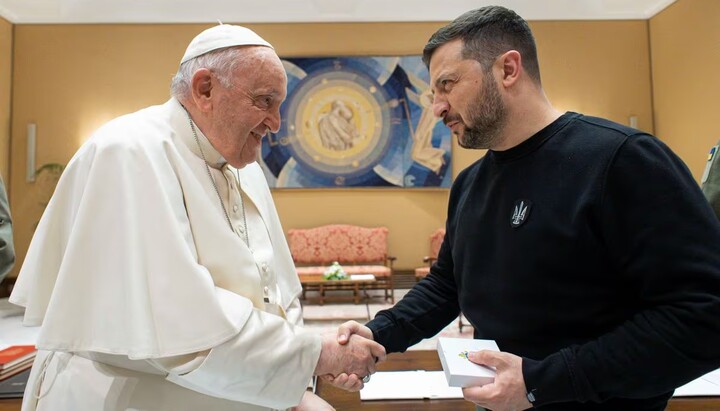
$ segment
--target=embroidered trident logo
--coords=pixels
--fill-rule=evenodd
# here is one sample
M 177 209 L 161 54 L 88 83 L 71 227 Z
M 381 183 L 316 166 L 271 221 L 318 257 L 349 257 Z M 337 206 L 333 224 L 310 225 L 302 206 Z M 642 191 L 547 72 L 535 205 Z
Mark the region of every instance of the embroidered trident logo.
M 513 213 L 511 219 L 511 225 L 513 228 L 517 228 L 525 222 L 529 216 L 530 210 L 533 204 L 528 200 L 517 200 L 515 203 Z

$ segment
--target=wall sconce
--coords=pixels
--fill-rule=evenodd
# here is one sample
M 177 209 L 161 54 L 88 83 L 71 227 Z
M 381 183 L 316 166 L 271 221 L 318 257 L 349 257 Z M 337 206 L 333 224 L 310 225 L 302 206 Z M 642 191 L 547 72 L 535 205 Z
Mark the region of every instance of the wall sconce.
M 632 128 L 637 129 L 638 127 L 638 117 L 634 115 L 630 115 L 632 116 L 629 116 L 629 126 Z
M 26 147 L 27 151 L 26 166 L 26 182 L 35 182 L 35 175 L 36 137 L 36 123 L 29 123 L 27 126 L 27 134 Z

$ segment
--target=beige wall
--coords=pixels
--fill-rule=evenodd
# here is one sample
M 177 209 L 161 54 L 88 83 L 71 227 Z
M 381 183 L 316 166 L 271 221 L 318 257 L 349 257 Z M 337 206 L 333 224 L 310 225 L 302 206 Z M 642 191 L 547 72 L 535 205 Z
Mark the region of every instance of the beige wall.
M 607 22 L 539 22 L 531 25 L 539 45 L 539 56 L 544 87 L 552 103 L 559 108 L 608 118 L 623 124 L 629 124 L 629 116 L 637 116 L 639 129 L 653 133 L 653 125 L 651 97 L 650 62 L 646 21 L 611 21 Z
M 11 93 L 12 72 L 11 70 L 12 58 L 13 25 L 0 17 L 0 175 L 7 185 L 9 182 L 9 162 L 10 140 Z
M 41 209 L 39 186 L 24 182 L 24 128 L 29 121 L 38 124 L 37 163 L 59 162 L 66 163 L 85 138 L 102 123 L 120 114 L 165 101 L 169 82 L 188 41 L 206 25 L 16 25 L 15 36 L 13 119 L 12 182 L 13 206 L 16 211 L 16 247 L 22 259 Z M 640 127 L 651 131 L 652 125 L 647 23 L 643 21 L 597 22 L 537 22 L 531 24 L 536 33 L 545 84 L 549 97 L 563 109 L 576 110 L 626 123 L 629 115 L 638 115 Z M 355 190 L 276 190 L 274 195 L 285 229 L 339 222 L 389 227 L 391 252 L 398 257 L 397 266 L 404 270 L 419 265 L 428 248 L 428 237 L 434 229 L 444 224 L 448 190 L 359 189 Z M 281 56 L 369 55 L 418 54 L 427 39 L 443 23 L 367 24 L 282 24 L 250 26 L 274 44 Z M 483 153 L 455 148 L 453 155 L 453 175 L 474 161 Z
M 679 0 L 649 21 L 650 32 L 656 133 L 687 163 L 698 182 L 704 169 L 708 151 L 720 138 L 720 126 L 718 120 L 720 113 L 720 77 L 718 73 L 720 66 L 720 0 Z

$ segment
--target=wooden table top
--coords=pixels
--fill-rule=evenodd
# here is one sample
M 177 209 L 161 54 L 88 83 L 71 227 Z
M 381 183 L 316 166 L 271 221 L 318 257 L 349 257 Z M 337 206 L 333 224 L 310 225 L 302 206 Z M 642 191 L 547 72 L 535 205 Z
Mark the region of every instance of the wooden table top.
M 350 393 L 336 388 L 318 379 L 318 394 L 332 405 L 339 411 L 385 411 L 418 410 L 441 411 L 475 411 L 473 403 L 460 399 L 448 400 L 399 400 L 361 401 L 359 393 Z M 377 366 L 379 371 L 424 370 L 431 371 L 443 370 L 436 351 L 414 350 L 401 353 L 395 353 L 388 355 L 387 360 Z M 720 397 L 680 397 L 671 399 L 666 411 L 720 411 Z
M 318 379 L 317 393 L 339 411 L 349 411 L 358 410 L 369 411 L 392 410 L 414 410 L 418 409 L 434 411 L 475 411 L 474 405 L 462 399 L 455 399 L 433 400 L 428 399 L 420 400 L 393 400 L 361 401 L 358 392 L 350 393 L 332 386 Z M 438 371 L 442 368 L 436 351 L 408 351 L 404 354 L 396 353 L 390 354 L 385 362 L 378 364 L 378 371 L 393 371 L 416 370 Z
M 318 394 L 325 399 L 339 411 L 404 411 L 408 410 L 447 411 L 475 411 L 474 405 L 461 399 L 449 400 L 403 400 L 361 401 L 359 393 L 351 393 L 344 391 L 318 380 Z M 424 370 L 433 371 L 442 370 L 436 351 L 408 351 L 401 354 L 396 353 L 388 355 L 388 360 L 378 365 L 378 371 Z M 720 397 L 684 397 L 671 399 L 666 411 L 720 411 Z M 21 399 L 0 399 L 0 411 L 20 411 Z

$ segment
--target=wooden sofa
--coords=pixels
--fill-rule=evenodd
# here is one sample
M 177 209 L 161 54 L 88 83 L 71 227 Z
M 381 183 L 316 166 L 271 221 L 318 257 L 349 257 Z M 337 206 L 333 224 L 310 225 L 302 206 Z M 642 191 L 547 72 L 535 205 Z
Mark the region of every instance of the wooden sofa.
M 353 225 L 335 224 L 305 229 L 290 229 L 287 234 L 290 250 L 295 263 L 297 272 L 301 279 L 306 278 L 321 278 L 327 267 L 335 261 L 341 264 L 344 270 L 348 275 L 359 274 L 373 274 L 376 280 L 363 285 L 364 289 L 384 289 L 384 298 L 394 303 L 393 282 L 393 271 L 392 265 L 396 257 L 388 256 L 388 229 L 384 227 L 367 228 Z

